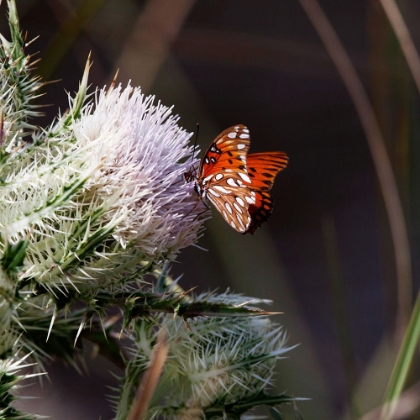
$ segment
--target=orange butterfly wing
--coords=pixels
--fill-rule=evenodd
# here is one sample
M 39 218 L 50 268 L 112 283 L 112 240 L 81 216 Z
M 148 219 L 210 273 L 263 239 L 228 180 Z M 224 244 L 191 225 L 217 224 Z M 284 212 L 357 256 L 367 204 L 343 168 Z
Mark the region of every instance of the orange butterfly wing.
M 270 195 L 267 191 L 257 191 L 256 194 L 256 201 L 255 205 L 249 205 L 248 212 L 251 218 L 251 222 L 247 230 L 243 234 L 249 233 L 254 234 L 255 230 L 260 227 L 263 223 L 267 221 L 271 215 L 273 207 L 273 201 Z
M 288 161 L 288 157 L 286 153 L 282 152 L 266 152 L 260 153 L 250 154 L 247 158 L 248 175 L 251 180 L 251 188 L 256 192 L 256 203 L 249 206 L 248 211 L 251 218 L 251 222 L 246 232 L 253 234 L 258 227 L 268 220 L 272 212 L 273 206 L 273 201 L 268 191 L 272 188 L 276 175 L 282 170 L 287 167 Z
M 234 169 L 235 173 L 241 173 L 247 176 L 246 165 L 246 160 L 248 152 L 250 146 L 249 131 L 244 125 L 238 124 L 227 129 L 220 133 L 212 143 L 203 156 L 200 163 L 199 172 L 200 178 L 204 179 L 213 174 L 218 173 L 225 173 L 227 168 L 230 173 Z
M 288 157 L 286 153 L 282 152 L 264 152 L 262 153 L 256 153 L 248 155 L 247 160 L 248 175 L 251 179 L 252 188 L 256 190 L 267 191 L 271 189 L 277 174 L 282 170 L 287 167 L 288 161 Z

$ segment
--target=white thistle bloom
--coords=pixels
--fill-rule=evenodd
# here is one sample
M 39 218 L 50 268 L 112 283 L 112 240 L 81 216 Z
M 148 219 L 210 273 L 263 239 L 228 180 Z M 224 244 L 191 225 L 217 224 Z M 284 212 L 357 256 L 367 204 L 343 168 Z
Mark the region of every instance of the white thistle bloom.
M 150 268 L 176 256 L 179 250 L 196 242 L 203 224 L 203 207 L 198 205 L 190 185 L 184 183 L 183 174 L 190 169 L 192 148 L 188 146 L 189 134 L 177 125 L 178 117 L 171 115 L 172 109 L 155 103 L 153 96 L 144 96 L 139 88 L 119 87 L 98 91 L 95 104 L 91 103 L 82 108 L 79 116 L 68 120 L 68 115 L 62 116 L 49 132 L 40 134 L 32 145 L 12 152 L 3 170 L 7 175 L 7 181 L 0 192 L 0 238 L 13 243 L 31 236 L 21 278 L 30 278 L 50 289 L 74 285 L 79 290 L 84 287 L 97 288 L 99 279 L 107 285 L 137 272 L 142 267 Z M 79 97 L 71 103 L 70 116 L 78 105 Z M 80 89 L 83 95 L 87 84 L 87 71 Z
M 99 92 L 95 111 L 91 113 L 91 107 L 85 108 L 82 117 L 73 126 L 77 144 L 81 147 L 89 149 L 88 167 L 97 168 L 86 184 L 86 189 L 96 188 L 98 200 L 116 201 L 110 207 L 107 218 L 119 220 L 117 228 L 113 236 L 124 247 L 131 242 L 150 259 L 171 258 L 181 249 L 194 243 L 202 224 L 197 218 L 197 210 L 187 214 L 195 204 L 196 198 L 191 196 L 191 186 L 184 183 L 183 174 L 190 169 L 191 163 L 189 159 L 191 150 L 188 146 L 189 134 L 177 125 L 178 118 L 171 115 L 172 109 L 159 104 L 154 105 L 154 96 L 144 96 L 138 88 L 120 86 L 107 92 L 103 89 Z

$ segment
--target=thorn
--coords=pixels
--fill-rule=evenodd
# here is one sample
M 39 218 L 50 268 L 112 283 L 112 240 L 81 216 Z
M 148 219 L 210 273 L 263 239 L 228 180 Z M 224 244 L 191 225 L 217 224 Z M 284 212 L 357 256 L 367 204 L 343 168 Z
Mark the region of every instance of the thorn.
M 111 317 L 107 318 L 107 319 L 104 323 L 104 328 L 107 329 L 114 325 L 114 324 L 122 318 L 122 314 L 120 313 L 117 314 Z
M 188 295 L 191 292 L 196 289 L 197 289 L 198 286 L 194 286 L 189 289 L 180 293 L 180 297 L 184 297 Z
M 41 58 L 39 58 L 31 62 L 31 65 L 34 66 L 41 61 Z
M 43 82 L 44 87 L 46 85 L 48 85 L 53 83 L 57 83 L 62 81 L 62 79 L 54 79 L 56 80 L 52 80 Z M 39 61 L 38 59 L 37 61 Z
M 124 327 L 122 326 L 118 336 L 118 340 L 121 340 L 122 336 L 124 332 Z
M 265 315 L 263 316 L 267 315 L 270 316 L 275 315 L 284 314 L 284 312 L 274 312 L 264 311 L 260 311 L 260 315 Z
M 115 88 L 117 81 L 117 80 L 119 73 L 119 69 L 117 69 L 114 77 L 112 81 L 110 86 L 109 91 Z
M 185 328 L 189 330 L 190 332 L 194 332 L 193 331 L 189 323 L 188 324 L 188 320 L 183 317 L 182 318 L 182 319 L 184 323 Z
M 26 43 L 25 47 L 29 46 L 30 45 L 34 42 L 40 38 L 39 34 L 38 36 L 37 36 Z M 27 37 L 27 33 L 26 32 L 25 38 Z
M 57 314 L 57 309 L 56 307 L 52 316 L 48 332 L 46 340 L 46 342 L 48 341 L 54 324 Z
M 80 335 L 86 324 L 86 320 L 83 320 L 80 325 L 75 338 L 74 343 L 74 347 L 76 347 L 77 341 Z

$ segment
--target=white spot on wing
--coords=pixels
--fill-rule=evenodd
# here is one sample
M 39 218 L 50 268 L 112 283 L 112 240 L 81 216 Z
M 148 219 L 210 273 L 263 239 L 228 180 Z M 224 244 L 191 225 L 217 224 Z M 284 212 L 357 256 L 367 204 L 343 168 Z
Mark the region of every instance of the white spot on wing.
M 233 205 L 237 211 L 238 211 L 241 215 L 243 211 L 242 209 L 237 203 L 233 203 Z
M 249 177 L 247 177 L 249 176 L 241 172 L 238 172 L 238 174 L 245 182 L 250 183 L 251 183 L 251 181 Z
M 219 194 L 211 188 L 209 188 L 208 191 L 209 193 L 216 197 L 220 197 L 220 194 Z
M 219 173 L 215 176 L 215 178 L 217 181 L 221 180 L 224 176 L 223 174 Z
M 237 228 L 234 222 L 232 220 L 231 223 L 230 222 L 232 228 L 237 229 Z
M 241 135 L 239 136 L 241 139 L 245 139 L 249 138 L 249 134 L 245 133 L 241 133 L 243 134 L 239 134 Z
M 245 195 L 245 200 L 250 204 L 255 204 L 255 199 L 254 197 L 246 196 Z
M 218 185 L 215 185 L 213 188 L 222 193 L 226 194 L 230 194 L 230 191 L 226 189 L 222 186 Z
M 245 227 L 243 223 L 239 214 L 236 214 L 236 217 L 239 223 L 242 228 L 246 228 Z
M 237 148 L 240 150 L 245 148 L 247 146 L 243 143 L 239 143 L 238 145 L 237 143 Z
M 227 202 L 226 201 L 225 206 L 226 208 L 230 214 L 234 213 L 232 211 L 232 209 L 229 203 Z
M 236 138 L 237 133 L 235 132 L 231 132 L 229 133 L 228 133 L 227 137 L 232 139 Z
M 236 183 L 235 179 L 231 178 L 228 178 L 226 182 L 227 182 L 227 184 L 231 186 L 236 187 L 238 186 L 237 181 Z
M 207 184 L 213 177 L 213 174 L 203 179 L 202 182 L 203 185 Z
M 235 197 L 235 199 L 237 202 L 238 203 L 243 207 L 245 206 L 245 204 L 243 200 L 241 200 L 243 199 L 239 197 Z
M 249 133 L 249 129 L 245 127 L 241 130 L 245 133 Z

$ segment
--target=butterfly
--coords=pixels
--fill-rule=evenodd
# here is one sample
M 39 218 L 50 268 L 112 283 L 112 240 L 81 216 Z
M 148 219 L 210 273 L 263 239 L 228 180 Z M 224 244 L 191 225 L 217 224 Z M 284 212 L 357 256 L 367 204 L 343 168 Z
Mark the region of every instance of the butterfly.
M 192 169 L 183 175 L 187 182 L 194 182 L 194 190 L 201 199 L 208 199 L 216 208 L 230 226 L 240 233 L 254 233 L 256 229 L 266 222 L 272 213 L 273 201 L 269 192 L 273 185 L 276 175 L 287 166 L 288 160 L 287 154 L 283 152 L 270 152 L 256 153 L 248 155 L 250 144 L 250 137 L 248 127 L 238 124 L 225 130 L 216 137 L 202 158 L 196 175 Z

